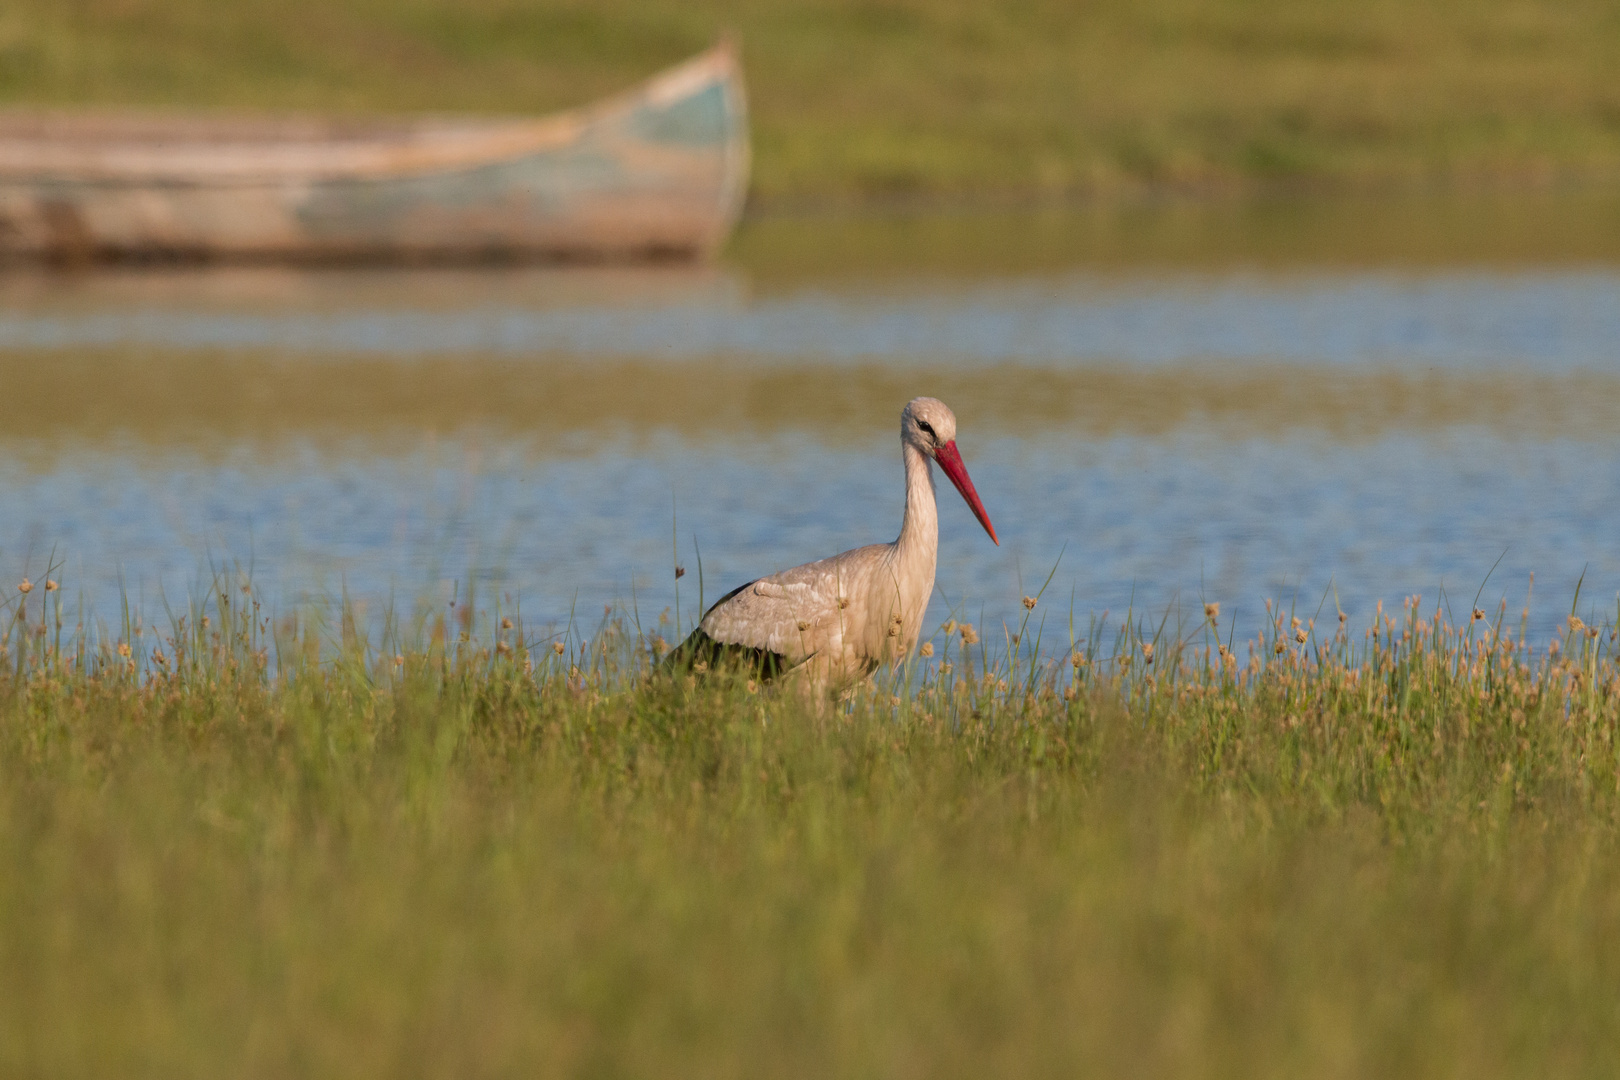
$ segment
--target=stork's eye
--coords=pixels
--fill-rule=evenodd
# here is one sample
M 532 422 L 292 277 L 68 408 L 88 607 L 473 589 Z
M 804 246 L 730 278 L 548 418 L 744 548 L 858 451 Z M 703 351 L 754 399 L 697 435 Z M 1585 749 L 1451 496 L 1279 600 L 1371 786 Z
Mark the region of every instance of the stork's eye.
M 925 421 L 917 420 L 918 427 L 931 438 L 937 441 L 937 437 L 935 432 L 931 425 Z

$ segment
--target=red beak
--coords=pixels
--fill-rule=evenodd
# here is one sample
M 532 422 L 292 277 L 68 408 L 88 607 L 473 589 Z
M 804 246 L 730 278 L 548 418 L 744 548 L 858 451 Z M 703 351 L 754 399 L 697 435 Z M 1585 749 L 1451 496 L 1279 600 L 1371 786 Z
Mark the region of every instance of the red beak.
M 999 541 L 986 511 L 967 472 L 954 440 L 936 449 L 935 458 L 942 470 L 955 486 L 994 543 L 999 547 Z

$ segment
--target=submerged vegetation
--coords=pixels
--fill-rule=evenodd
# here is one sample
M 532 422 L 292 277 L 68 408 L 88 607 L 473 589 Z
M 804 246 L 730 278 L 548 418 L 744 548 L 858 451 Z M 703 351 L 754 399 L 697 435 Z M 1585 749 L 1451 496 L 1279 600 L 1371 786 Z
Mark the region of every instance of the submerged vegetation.
M 1534 643 L 1507 610 L 1450 612 L 1413 598 L 1364 629 L 1278 612 L 1253 641 L 1236 640 L 1213 602 L 1193 630 L 1094 624 L 1057 642 L 1037 596 L 1025 625 L 998 635 L 947 621 L 913 660 L 834 709 L 724 676 L 669 679 L 654 664 L 676 627 L 610 611 L 590 633 L 536 634 L 513 613 L 456 605 L 404 627 L 385 619 L 373 641 L 349 609 L 272 619 L 249 589 L 223 587 L 168 627 L 81 628 L 54 580 L 11 593 L 0 651 L 0 1070 L 21 1075 L 555 1075 L 768 1076 L 889 1075 L 1488 1076 L 1606 1074 L 1620 1035 L 1620 678 L 1613 627 L 1570 617 L 1556 641 Z
M 96 103 L 363 111 L 444 110 L 527 112 L 573 105 L 613 92 L 735 29 L 745 49 L 756 140 L 755 198 L 768 204 L 946 196 L 1118 194 L 1146 187 L 1203 190 L 1285 185 L 1518 186 L 1620 177 L 1620 16 L 1611 0 L 1425 0 L 1419 3 L 1194 2 L 1187 0 L 984 3 L 951 0 L 277 0 L 12 0 L 0 10 L 0 101 L 37 104 Z

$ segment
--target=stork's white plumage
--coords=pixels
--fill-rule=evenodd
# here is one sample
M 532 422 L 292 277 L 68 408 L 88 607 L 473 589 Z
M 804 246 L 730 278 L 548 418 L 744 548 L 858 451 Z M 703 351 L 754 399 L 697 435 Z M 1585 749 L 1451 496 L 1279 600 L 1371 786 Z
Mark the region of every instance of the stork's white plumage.
M 698 627 L 673 656 L 686 663 L 716 663 L 728 658 L 770 675 L 791 671 L 822 689 L 841 690 L 870 675 L 881 663 L 906 655 L 915 647 L 934 585 L 938 544 L 938 517 L 930 460 L 936 461 L 961 494 L 993 541 L 1000 544 L 955 445 L 956 420 L 950 409 L 935 398 L 919 397 L 908 403 L 901 416 L 901 438 L 906 481 L 906 504 L 900 533 L 895 542 L 865 546 L 750 582 L 724 596 L 705 613 Z

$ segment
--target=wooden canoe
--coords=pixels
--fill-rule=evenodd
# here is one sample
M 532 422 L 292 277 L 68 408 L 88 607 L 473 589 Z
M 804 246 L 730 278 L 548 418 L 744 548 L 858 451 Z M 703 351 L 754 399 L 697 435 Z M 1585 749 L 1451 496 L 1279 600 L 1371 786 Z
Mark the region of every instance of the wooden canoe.
M 745 99 L 735 50 L 723 43 L 619 96 L 579 110 L 537 119 L 431 118 L 383 121 L 25 112 L 0 113 L 0 257 L 60 259 L 198 257 L 309 259 L 621 258 L 706 255 L 722 244 L 742 207 L 749 163 Z

